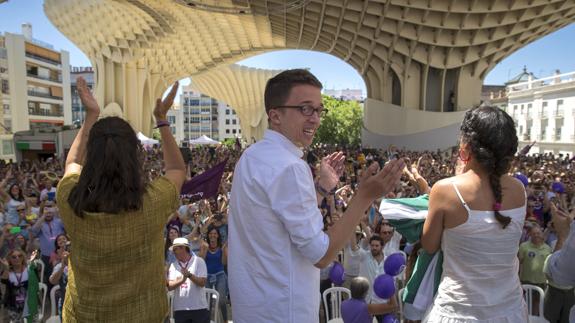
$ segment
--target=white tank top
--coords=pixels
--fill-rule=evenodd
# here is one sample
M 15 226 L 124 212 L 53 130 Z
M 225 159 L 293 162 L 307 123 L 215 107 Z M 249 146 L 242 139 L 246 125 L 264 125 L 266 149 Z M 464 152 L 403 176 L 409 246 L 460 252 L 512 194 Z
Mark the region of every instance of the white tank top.
M 510 223 L 504 230 L 495 217 L 493 211 L 480 211 L 470 209 L 462 197 L 455 183 L 452 184 L 458 196 L 468 213 L 468 218 L 466 222 L 454 228 L 444 229 L 442 237 L 442 250 L 444 255 L 443 274 L 432 312 L 441 317 L 454 319 L 458 322 L 527 322 L 527 311 L 518 274 L 519 263 L 517 255 L 526 212 L 526 205 L 513 209 L 500 211 L 501 214 L 512 218 Z M 445 321 L 441 319 L 432 321 Z

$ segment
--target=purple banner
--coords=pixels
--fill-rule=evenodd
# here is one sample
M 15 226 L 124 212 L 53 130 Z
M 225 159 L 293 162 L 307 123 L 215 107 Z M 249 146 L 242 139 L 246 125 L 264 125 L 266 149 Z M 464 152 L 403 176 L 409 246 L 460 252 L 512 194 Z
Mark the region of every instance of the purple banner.
M 184 183 L 181 189 L 181 195 L 183 195 L 190 198 L 192 202 L 217 196 L 222 176 L 224 172 L 227 161 L 227 159 L 212 168 Z

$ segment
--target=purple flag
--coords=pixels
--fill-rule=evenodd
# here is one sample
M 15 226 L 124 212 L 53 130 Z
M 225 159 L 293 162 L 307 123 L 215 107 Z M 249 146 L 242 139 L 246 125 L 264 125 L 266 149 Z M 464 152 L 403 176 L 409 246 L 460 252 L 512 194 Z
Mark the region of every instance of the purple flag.
M 181 189 L 181 194 L 189 197 L 192 202 L 217 196 L 222 176 L 224 172 L 227 161 L 227 159 L 212 168 L 184 183 Z

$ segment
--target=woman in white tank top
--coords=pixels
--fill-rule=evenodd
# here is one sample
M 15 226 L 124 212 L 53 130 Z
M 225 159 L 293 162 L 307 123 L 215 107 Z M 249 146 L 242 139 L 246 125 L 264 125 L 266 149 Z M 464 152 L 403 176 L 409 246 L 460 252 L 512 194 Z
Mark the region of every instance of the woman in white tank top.
M 499 108 L 489 107 L 478 107 L 467 112 L 461 127 L 460 160 L 464 165 L 462 174 L 440 181 L 433 186 L 430 197 L 428 218 L 425 223 L 421 240 L 423 248 L 428 252 L 435 252 L 441 248 L 444 254 L 443 274 L 436 297 L 423 322 L 462 323 L 472 322 L 491 323 L 518 323 L 527 322 L 527 308 L 522 296 L 522 290 L 518 275 L 518 263 L 517 254 L 526 212 L 526 200 L 523 185 L 507 174 L 517 149 L 518 142 L 512 118 Z

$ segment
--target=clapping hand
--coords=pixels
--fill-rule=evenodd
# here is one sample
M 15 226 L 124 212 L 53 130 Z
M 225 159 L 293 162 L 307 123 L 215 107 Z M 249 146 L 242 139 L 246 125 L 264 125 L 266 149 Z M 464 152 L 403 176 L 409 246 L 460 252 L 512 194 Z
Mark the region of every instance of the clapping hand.
M 166 115 L 170 108 L 172 107 L 174 99 L 178 90 L 179 82 L 176 81 L 173 85 L 169 93 L 164 100 L 160 98 L 157 99 L 155 108 L 153 112 L 156 121 L 166 121 Z
M 377 163 L 373 163 L 366 171 L 359 187 L 357 194 L 362 196 L 370 200 L 374 200 L 382 197 L 388 193 L 393 191 L 399 182 L 405 165 L 402 159 L 394 160 L 387 163 L 382 170 L 379 170 L 379 166 Z
M 320 171 L 320 176 L 319 183 L 320 187 L 327 191 L 330 191 L 334 189 L 338 183 L 340 178 L 343 174 L 344 168 L 344 163 L 345 157 L 342 152 L 337 152 L 329 155 L 323 158 L 321 162 Z
M 98 116 L 100 112 L 100 109 L 96 100 L 93 96 L 89 88 L 88 87 L 86 82 L 83 77 L 78 77 L 77 82 L 76 80 L 77 86 L 78 94 L 82 103 L 85 107 L 87 116 Z

